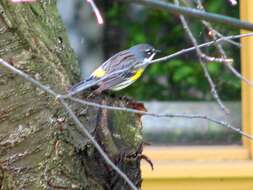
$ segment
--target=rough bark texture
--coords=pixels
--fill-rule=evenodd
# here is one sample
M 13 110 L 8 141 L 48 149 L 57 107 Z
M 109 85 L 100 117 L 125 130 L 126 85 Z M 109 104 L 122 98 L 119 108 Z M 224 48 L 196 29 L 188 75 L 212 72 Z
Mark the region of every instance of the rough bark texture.
M 30 83 L 13 74 L 0 65 L 0 189 L 78 189 L 130 189 L 123 180 L 107 165 L 87 138 L 78 131 L 72 121 L 56 100 Z M 59 17 L 56 7 L 56 0 L 45 0 L 27 4 L 14 4 L 7 0 L 0 0 L 0 57 L 4 59 L 43 83 L 48 85 L 57 92 L 63 92 L 75 78 L 79 77 L 76 59 L 68 43 L 64 27 Z M 111 111 L 77 105 L 71 105 L 82 122 L 96 138 L 110 157 L 130 178 L 139 187 L 141 181 L 139 165 L 140 161 L 140 154 L 142 147 L 142 137 L 140 133 L 140 120 L 138 115 L 122 112 Z M 102 96 L 91 99 L 92 101 L 125 107 L 135 104 L 126 100 Z

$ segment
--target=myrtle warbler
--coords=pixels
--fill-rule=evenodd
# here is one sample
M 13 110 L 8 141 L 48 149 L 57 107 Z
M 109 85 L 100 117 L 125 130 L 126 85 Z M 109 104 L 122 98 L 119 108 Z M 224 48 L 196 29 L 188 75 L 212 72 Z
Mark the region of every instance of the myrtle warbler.
M 69 94 L 75 94 L 87 88 L 91 84 L 95 83 L 96 88 L 94 92 L 99 94 L 103 91 L 108 90 L 118 91 L 130 85 L 137 80 L 141 76 L 145 69 L 147 65 L 144 65 L 138 68 L 134 68 L 134 66 L 148 62 L 150 62 L 158 51 L 149 44 L 138 44 L 126 50 L 121 51 L 110 58 L 106 61 L 93 72 L 88 79 L 82 81 L 76 84 L 69 89 Z M 114 73 L 127 68 L 131 69 L 118 73 Z

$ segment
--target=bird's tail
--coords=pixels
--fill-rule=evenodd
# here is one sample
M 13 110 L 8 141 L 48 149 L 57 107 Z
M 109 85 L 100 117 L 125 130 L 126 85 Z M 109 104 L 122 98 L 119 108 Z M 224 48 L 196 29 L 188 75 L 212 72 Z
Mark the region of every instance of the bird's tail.
M 91 78 L 88 78 L 88 79 L 80 81 L 80 82 L 72 86 L 68 89 L 68 95 L 72 95 L 77 94 L 77 93 L 82 91 L 83 90 L 84 90 L 93 86 L 93 84 L 97 81 Z

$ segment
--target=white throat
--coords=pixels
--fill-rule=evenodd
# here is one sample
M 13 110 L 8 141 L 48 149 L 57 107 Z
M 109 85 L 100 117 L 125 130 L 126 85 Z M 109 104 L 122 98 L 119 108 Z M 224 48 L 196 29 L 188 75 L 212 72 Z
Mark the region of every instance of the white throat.
M 144 61 L 144 63 L 148 63 L 151 62 L 154 57 L 156 53 L 153 53 L 149 58 L 145 58 Z

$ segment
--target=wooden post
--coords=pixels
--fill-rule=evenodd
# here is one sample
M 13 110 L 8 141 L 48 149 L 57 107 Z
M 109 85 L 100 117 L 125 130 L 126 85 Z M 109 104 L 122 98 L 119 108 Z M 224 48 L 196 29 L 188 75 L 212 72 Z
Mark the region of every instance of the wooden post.
M 244 82 L 242 82 L 242 118 L 243 124 L 242 122 L 243 130 L 247 133 L 253 135 L 253 102 L 253 88 L 248 85 Z M 243 76 L 252 81 L 253 81 L 253 39 L 252 37 L 250 38 L 245 38 L 241 39 L 242 48 L 241 49 L 241 71 Z M 240 15 L 241 19 L 246 21 L 253 22 L 253 1 L 251 0 L 244 0 L 240 1 Z M 253 142 L 243 137 L 243 145 L 246 146 L 249 151 L 249 155 L 252 160 L 253 156 Z M 242 33 L 244 33 L 249 32 L 242 29 Z

